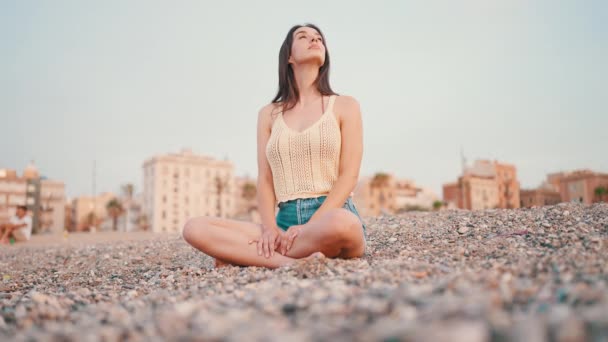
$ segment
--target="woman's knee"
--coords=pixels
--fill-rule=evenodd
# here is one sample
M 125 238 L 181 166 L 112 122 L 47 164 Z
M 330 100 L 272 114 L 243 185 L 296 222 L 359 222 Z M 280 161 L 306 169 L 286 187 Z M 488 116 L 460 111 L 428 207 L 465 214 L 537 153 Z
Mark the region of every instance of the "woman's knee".
M 361 224 L 358 218 L 352 213 L 345 209 L 341 208 L 337 208 L 328 214 L 328 226 L 331 227 L 330 230 L 332 235 L 336 240 L 343 241 L 348 241 L 352 240 L 354 236 L 356 236 L 357 231 L 362 229 Z
M 185 241 L 191 244 L 196 241 L 197 242 L 204 241 L 205 228 L 208 224 L 208 220 L 207 217 L 202 216 L 200 217 L 192 218 L 187 221 L 182 231 L 182 235 Z

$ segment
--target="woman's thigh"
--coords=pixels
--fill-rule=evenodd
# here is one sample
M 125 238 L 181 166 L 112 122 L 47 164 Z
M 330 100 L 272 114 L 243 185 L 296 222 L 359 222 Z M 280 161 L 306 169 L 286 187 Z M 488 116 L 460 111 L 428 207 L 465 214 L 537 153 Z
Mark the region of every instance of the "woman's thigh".
M 287 256 L 298 258 L 307 256 L 315 252 L 319 251 L 330 257 L 354 257 L 362 255 L 365 247 L 365 241 L 361 224 L 359 218 L 347 209 L 341 208 L 336 208 L 327 211 L 318 218 L 303 225 L 292 247 Z
M 205 229 L 205 226 L 211 225 L 240 232 L 245 235 L 250 239 L 258 238 L 262 234 L 262 229 L 261 225 L 251 222 L 218 217 L 206 216 L 201 216 L 189 220 L 188 224 L 198 229 Z

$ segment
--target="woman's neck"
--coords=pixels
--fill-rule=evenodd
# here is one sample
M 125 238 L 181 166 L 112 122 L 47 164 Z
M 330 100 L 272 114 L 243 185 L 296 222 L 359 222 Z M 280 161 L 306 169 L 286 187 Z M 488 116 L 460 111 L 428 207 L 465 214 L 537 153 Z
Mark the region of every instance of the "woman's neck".
M 319 73 L 319 66 L 312 64 L 304 64 L 302 65 L 298 65 L 294 70 L 294 74 L 299 93 L 299 105 L 303 106 L 314 101 L 317 101 L 321 95 L 316 86 L 315 83 Z

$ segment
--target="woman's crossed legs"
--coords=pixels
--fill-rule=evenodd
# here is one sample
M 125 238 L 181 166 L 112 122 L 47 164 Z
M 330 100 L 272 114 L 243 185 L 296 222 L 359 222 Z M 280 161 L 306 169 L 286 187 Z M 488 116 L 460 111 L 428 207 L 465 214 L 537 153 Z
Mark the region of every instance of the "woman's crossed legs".
M 258 255 L 256 244 L 248 243 L 253 240 L 257 240 L 261 236 L 262 230 L 261 225 L 245 221 L 205 216 L 191 219 L 186 223 L 183 232 L 184 239 L 194 247 L 217 260 L 216 265 L 221 265 L 225 263 L 244 266 L 260 266 L 272 268 L 284 266 L 292 263 L 296 260 L 310 256 L 318 251 L 329 257 L 351 258 L 363 256 L 365 248 L 365 242 L 362 226 L 358 217 L 348 210 L 341 208 L 337 208 L 328 211 L 314 221 L 310 221 L 303 225 L 290 250 L 285 255 L 279 254 L 279 246 L 275 246 L 275 253 L 268 258 L 263 255 Z

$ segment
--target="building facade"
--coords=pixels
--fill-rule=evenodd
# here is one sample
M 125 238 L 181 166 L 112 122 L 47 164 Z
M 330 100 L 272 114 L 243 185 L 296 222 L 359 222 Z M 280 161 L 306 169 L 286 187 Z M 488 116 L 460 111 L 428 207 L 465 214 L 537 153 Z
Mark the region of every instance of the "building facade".
M 519 208 L 521 204 L 520 201 L 520 186 L 517 178 L 516 167 L 513 165 L 486 160 L 478 160 L 470 167 L 465 167 L 463 173 L 456 182 L 447 183 L 443 185 L 443 195 L 444 201 L 449 203 L 449 206 L 454 206 L 461 209 L 480 210 L 491 208 Z
M 561 197 L 558 191 L 551 188 L 541 186 L 536 189 L 527 189 L 521 190 L 520 195 L 520 201 L 521 207 L 531 207 L 536 206 L 538 207 L 548 205 L 553 205 L 557 204 L 561 202 Z
M 107 209 L 106 209 L 108 202 L 115 198 L 114 193 L 106 192 L 95 196 L 80 196 L 73 199 L 70 207 L 72 212 L 70 216 L 71 220 L 69 226 L 74 227 L 76 231 L 84 231 L 97 230 L 101 229 L 102 223 L 107 219 Z
M 600 187 L 608 188 L 608 173 L 596 172 L 586 169 L 567 172 L 550 173 L 547 177 L 548 181 L 555 186 L 560 195 L 562 201 L 567 202 L 577 202 L 587 204 L 595 203 L 601 200 L 606 201 L 608 198 L 599 199 L 595 191 Z
M 438 196 L 429 189 L 417 186 L 412 180 L 396 178 L 393 174 L 385 173 L 378 173 L 371 177 L 362 177 L 355 188 L 353 200 L 359 212 L 363 216 L 376 216 L 382 214 L 393 214 L 410 210 L 432 210 L 434 202 L 438 200 Z
M 234 213 L 234 218 L 236 219 L 260 223 L 260 217 L 257 204 L 257 180 L 246 176 L 244 177 L 237 176 L 235 179 L 235 184 L 236 188 L 234 200 L 235 204 Z
M 65 230 L 65 205 L 66 201 L 65 192 L 65 186 L 63 182 L 48 179 L 41 177 L 36 167 L 31 163 L 24 170 L 20 177 L 14 169 L 0 169 L 0 222 L 4 222 L 15 214 L 17 206 L 24 205 L 28 207 L 29 215 L 32 216 L 32 228 L 34 233 L 57 233 Z
M 233 217 L 235 208 L 234 194 L 236 190 L 233 162 L 217 160 L 207 156 L 197 155 L 186 149 L 178 153 L 154 156 L 143 163 L 143 209 L 153 232 L 180 232 L 188 219 L 197 216 Z

